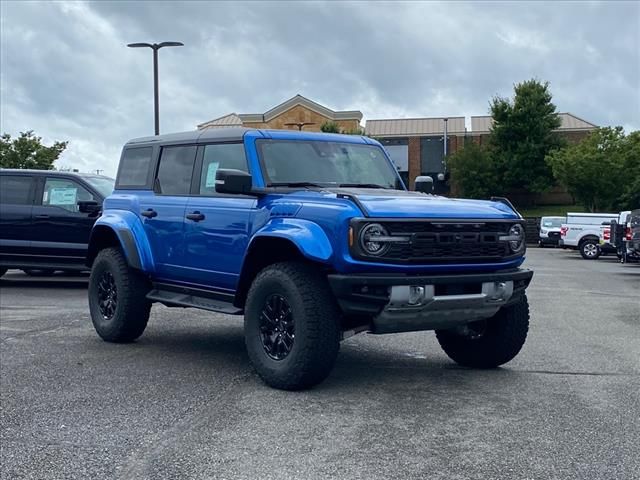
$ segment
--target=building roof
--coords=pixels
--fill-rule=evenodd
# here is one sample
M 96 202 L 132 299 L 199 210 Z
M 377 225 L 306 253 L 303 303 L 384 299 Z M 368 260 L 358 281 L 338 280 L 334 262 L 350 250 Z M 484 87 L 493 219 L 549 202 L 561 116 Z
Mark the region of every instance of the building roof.
M 198 129 L 211 128 L 231 127 L 238 126 L 242 126 L 242 121 L 240 118 L 240 116 L 235 113 L 231 113 L 226 115 L 202 124 L 198 125 Z
M 597 128 L 597 125 L 588 122 L 570 113 L 566 112 L 567 113 L 557 113 L 561 120 L 561 126 L 557 129 L 563 131 L 570 131 L 591 130 Z M 471 129 L 472 133 L 477 134 L 489 133 L 493 120 L 491 116 L 488 115 L 484 116 L 471 116 Z
M 438 117 L 436 118 L 417 118 L 395 119 L 367 120 L 365 129 L 366 135 L 377 137 L 397 137 L 444 134 L 444 120 L 447 118 L 447 132 L 452 134 L 465 132 L 465 117 Z
M 332 120 L 354 120 L 361 121 L 363 116 L 362 112 L 356 110 L 352 111 L 335 111 L 310 100 L 302 95 L 298 94 L 264 113 L 258 114 L 241 114 L 231 113 L 198 125 L 198 129 L 227 127 L 232 126 L 241 126 L 245 122 L 267 122 L 296 106 L 301 105 Z

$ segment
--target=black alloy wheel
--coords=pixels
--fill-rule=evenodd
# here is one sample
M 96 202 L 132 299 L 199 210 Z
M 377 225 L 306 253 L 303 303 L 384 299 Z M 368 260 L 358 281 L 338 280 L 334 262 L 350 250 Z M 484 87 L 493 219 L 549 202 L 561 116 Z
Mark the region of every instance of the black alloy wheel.
M 293 347 L 295 336 L 295 328 L 292 310 L 288 302 L 282 295 L 276 294 L 271 294 L 265 301 L 260 316 L 260 334 L 262 341 L 262 345 L 265 351 L 270 358 L 280 361 L 287 357 L 291 351 Z
M 105 320 L 111 320 L 115 313 L 117 306 L 117 290 L 115 280 L 111 272 L 107 271 L 104 271 L 101 276 L 98 285 L 98 302 L 100 313 Z

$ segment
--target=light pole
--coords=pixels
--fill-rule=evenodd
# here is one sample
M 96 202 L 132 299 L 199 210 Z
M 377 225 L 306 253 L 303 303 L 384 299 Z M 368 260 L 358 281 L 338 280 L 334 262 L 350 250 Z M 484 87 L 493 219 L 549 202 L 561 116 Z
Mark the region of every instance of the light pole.
M 153 44 L 145 43 L 132 43 L 127 45 L 128 47 L 137 48 L 147 47 L 153 50 L 154 83 L 154 107 L 155 129 L 155 135 L 159 135 L 159 104 L 158 81 L 158 49 L 165 47 L 173 47 L 184 46 L 184 44 L 180 42 L 163 42 L 158 44 L 154 43 Z

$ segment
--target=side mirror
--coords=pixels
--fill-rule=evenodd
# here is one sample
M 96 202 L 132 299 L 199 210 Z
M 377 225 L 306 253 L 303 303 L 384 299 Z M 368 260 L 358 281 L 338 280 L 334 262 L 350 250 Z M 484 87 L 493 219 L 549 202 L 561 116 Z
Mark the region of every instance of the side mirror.
M 248 173 L 240 170 L 230 169 L 220 169 L 216 171 L 215 187 L 216 193 L 237 194 L 250 194 L 253 187 L 252 184 L 252 176 Z
M 429 194 L 433 192 L 434 186 L 434 182 L 432 177 L 428 176 L 418 176 L 415 180 L 415 189 L 416 191 Z
M 79 212 L 86 213 L 94 213 L 98 212 L 102 209 L 102 205 L 97 202 L 98 201 L 91 200 L 87 201 L 78 201 L 77 204 L 79 208 Z

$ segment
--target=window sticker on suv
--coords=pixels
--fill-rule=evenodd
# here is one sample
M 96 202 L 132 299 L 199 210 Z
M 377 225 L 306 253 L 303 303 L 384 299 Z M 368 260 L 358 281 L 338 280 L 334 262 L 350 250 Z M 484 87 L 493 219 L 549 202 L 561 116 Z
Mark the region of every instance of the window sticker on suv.
M 77 196 L 77 188 L 51 188 L 50 193 L 49 205 L 75 205 Z
M 217 162 L 212 162 L 208 164 L 206 177 L 206 181 L 205 186 L 208 188 L 215 188 L 215 180 L 217 169 L 218 171 L 219 163 Z

